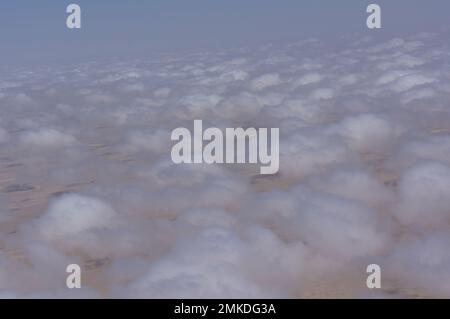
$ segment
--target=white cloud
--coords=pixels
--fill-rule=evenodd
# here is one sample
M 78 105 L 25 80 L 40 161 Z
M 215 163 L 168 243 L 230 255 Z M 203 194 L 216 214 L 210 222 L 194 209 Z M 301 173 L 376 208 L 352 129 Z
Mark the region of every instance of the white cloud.
M 437 81 L 433 78 L 429 77 L 419 74 L 414 74 L 410 75 L 407 75 L 400 78 L 394 83 L 393 83 L 392 87 L 395 91 L 400 92 L 408 91 L 409 90 L 417 86 L 423 85 L 426 84 L 430 84 L 435 82 Z
M 331 127 L 330 132 L 332 134 L 340 134 L 351 148 L 361 152 L 377 152 L 386 150 L 395 139 L 396 135 L 396 130 L 390 122 L 382 117 L 372 114 L 364 114 L 346 118 L 340 123 L 335 126 Z
M 20 139 L 21 143 L 31 146 L 42 147 L 64 147 L 73 145 L 77 144 L 77 140 L 72 136 L 58 131 L 53 129 L 40 129 L 38 130 L 25 132 L 21 134 Z
M 333 89 L 329 88 L 322 88 L 314 90 L 310 96 L 311 99 L 316 100 L 326 100 L 331 99 L 335 96 L 335 92 Z
M 449 222 L 450 154 L 448 98 L 449 88 L 448 46 L 443 35 L 417 35 L 383 42 L 374 38 L 358 41 L 343 39 L 342 49 L 321 40 L 251 49 L 153 57 L 144 60 L 94 63 L 62 68 L 56 66 L 7 75 L 11 79 L 1 82 L 0 142 L 2 146 L 0 162 L 0 296 L 77 298 L 82 297 L 280 297 L 295 298 L 313 296 L 335 297 L 388 296 L 447 296 Z M 280 127 L 280 173 L 262 177 L 252 165 L 176 165 L 170 161 L 170 131 L 177 127 L 191 127 L 193 119 L 202 119 L 209 127 Z M 370 294 L 364 289 L 366 264 L 380 262 L 387 294 Z M 65 265 L 78 262 L 87 273 L 81 291 L 68 292 L 65 286 Z
M 450 206 L 450 167 L 441 164 L 432 162 L 428 163 L 419 164 L 406 172 L 402 177 L 399 183 L 399 199 L 398 203 L 394 208 L 394 213 L 401 223 L 416 228 L 429 227 L 433 228 L 438 227 L 448 227 L 450 224 L 450 213 L 448 209 Z
M 279 74 L 275 73 L 268 73 L 270 74 L 265 74 L 255 78 L 250 82 L 250 88 L 255 91 L 260 91 L 266 89 L 266 88 L 279 85 L 281 82 Z
M 56 241 L 63 239 L 65 236 L 69 236 L 93 229 L 98 228 L 98 229 L 110 227 L 114 222 L 114 217 L 118 214 L 110 207 L 101 201 L 96 199 L 75 194 L 67 194 L 54 199 L 50 204 L 49 208 L 46 213 L 41 216 L 37 221 L 35 225 L 38 232 L 45 240 Z
M 309 85 L 307 84 L 312 84 L 320 82 L 323 78 L 323 76 L 318 73 L 309 73 L 305 75 L 304 75 L 293 82 L 293 87 L 296 88 L 300 86 Z

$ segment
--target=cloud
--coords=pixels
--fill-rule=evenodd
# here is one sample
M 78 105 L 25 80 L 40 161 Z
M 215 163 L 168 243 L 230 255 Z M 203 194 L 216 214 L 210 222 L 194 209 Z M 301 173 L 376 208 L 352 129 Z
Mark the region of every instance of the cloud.
M 354 202 L 338 198 L 317 196 L 313 198 L 310 203 L 306 203 L 299 225 L 302 236 L 307 243 L 324 253 L 339 258 L 349 258 L 380 254 L 386 247 L 389 242 L 389 238 L 386 233 L 386 227 L 383 228 L 376 211 Z
M 260 91 L 273 86 L 279 85 L 281 82 L 279 74 L 275 73 L 268 73 L 270 74 L 265 74 L 255 78 L 250 82 L 250 88 L 255 91 Z
M 346 37 L 339 46 L 320 39 L 274 46 L 156 56 L 134 61 L 120 60 L 41 68 L 9 73 L 1 84 L 0 138 L 0 297 L 28 297 L 95 298 L 100 297 L 241 298 L 360 297 L 441 297 L 450 294 L 446 282 L 450 265 L 447 251 L 449 229 L 450 151 L 448 99 L 449 49 L 445 34 L 417 34 L 394 39 Z M 205 125 L 219 127 L 280 127 L 280 172 L 274 176 L 260 176 L 253 165 L 175 165 L 170 159 L 170 133 L 175 127 L 192 127 L 193 119 L 202 119 Z M 383 293 L 366 292 L 366 265 L 378 262 L 382 268 Z M 66 265 L 78 262 L 84 273 L 83 289 L 75 291 L 65 289 Z
M 286 283 L 291 276 L 297 272 L 301 261 L 302 246 L 287 247 L 268 231 L 260 228 L 251 229 L 245 238 L 241 238 L 235 233 L 221 228 L 211 227 L 203 230 L 188 241 L 180 242 L 171 253 L 151 266 L 147 273 L 127 286 L 124 291 L 118 291 L 119 296 L 130 296 L 140 298 L 169 298 L 173 297 L 198 298 L 225 298 L 235 297 L 260 298 L 266 296 L 284 296 L 283 292 L 279 289 L 280 277 L 284 277 Z M 267 274 L 262 264 L 270 265 L 274 275 Z M 208 260 L 208 262 L 199 262 L 202 260 Z M 270 253 L 265 249 L 270 249 Z
M 329 88 L 320 88 L 316 90 L 310 95 L 310 98 L 313 100 L 326 100 L 331 99 L 334 97 L 335 93 L 333 89 Z
M 323 76 L 318 73 L 308 73 L 299 78 L 293 82 L 293 87 L 296 88 L 300 86 L 302 86 L 310 84 L 314 84 L 320 82 L 323 78 Z
M 393 201 L 394 195 L 391 190 L 382 183 L 380 181 L 375 174 L 357 168 L 339 169 L 341 170 L 334 171 L 329 175 L 321 177 L 315 177 L 311 182 L 314 188 L 321 191 L 336 195 L 352 200 L 361 202 L 370 207 L 379 208 Z
M 394 82 L 391 88 L 397 92 L 402 92 L 407 91 L 418 86 L 429 84 L 436 82 L 436 80 L 435 79 L 424 75 L 418 74 L 410 74 L 412 75 L 407 75 L 400 78 Z
M 450 289 L 447 282 L 442 279 L 449 276 L 450 255 L 448 251 L 448 247 L 450 240 L 448 233 L 439 232 L 435 232 L 419 238 L 403 242 L 394 247 L 392 253 L 387 260 L 385 268 L 388 269 L 388 275 L 400 282 L 400 286 L 405 293 L 411 297 L 424 294 L 431 296 L 448 298 L 450 295 Z
M 160 98 L 165 98 L 169 96 L 171 92 L 170 88 L 160 88 L 156 90 L 155 89 L 154 93 L 153 93 L 155 97 Z
M 65 147 L 75 145 L 77 144 L 77 140 L 72 136 L 58 131 L 53 129 L 40 129 L 38 130 L 25 132 L 21 134 L 20 139 L 21 143 L 29 146 L 38 147 L 50 148 L 57 147 Z
M 387 119 L 373 114 L 362 114 L 360 115 L 346 118 L 339 124 L 330 128 L 330 133 L 332 134 L 336 133 L 341 135 L 350 148 L 354 149 L 360 152 L 374 152 L 386 150 L 395 139 L 396 133 L 396 129 Z
M 129 145 L 132 151 L 139 151 L 143 150 L 158 154 L 170 151 L 170 145 L 167 144 L 167 141 L 170 136 L 170 132 L 166 130 L 156 130 L 158 131 L 148 133 L 142 132 L 134 132 L 130 134 L 129 141 Z
M 118 214 L 110 207 L 101 201 L 96 199 L 75 194 L 62 195 L 52 201 L 46 213 L 42 215 L 35 224 L 37 231 L 42 238 L 47 241 L 57 241 L 63 239 L 67 236 L 76 235 L 97 228 L 107 228 L 112 226 L 114 222 L 114 217 Z
M 419 164 L 405 172 L 399 182 L 399 201 L 395 208 L 394 213 L 400 222 L 408 226 L 420 229 L 424 227 L 436 228 L 449 226 L 450 220 L 450 213 L 448 209 L 450 202 L 450 168 L 443 164 L 432 162 Z
M 110 96 L 110 95 L 98 93 L 93 93 L 95 94 L 88 94 L 86 97 L 86 101 L 88 104 L 97 105 L 101 104 L 105 105 L 110 104 L 115 102 L 115 101 L 114 97 Z
M 34 100 L 31 97 L 24 93 L 19 93 L 13 98 L 13 102 L 18 105 L 22 106 L 23 105 L 30 105 L 34 104 Z
M 356 161 L 355 155 L 350 153 L 345 145 L 321 134 L 312 134 L 301 131 L 281 141 L 280 150 L 281 150 L 280 159 L 280 173 L 289 178 L 295 177 L 302 178 L 314 174 L 318 172 L 322 173 L 334 167 L 338 164 L 346 162 L 349 163 Z
M 429 88 L 419 89 L 421 90 L 410 91 L 406 92 L 404 96 L 403 97 L 403 103 L 409 103 L 413 101 L 430 99 L 436 96 L 434 90 Z

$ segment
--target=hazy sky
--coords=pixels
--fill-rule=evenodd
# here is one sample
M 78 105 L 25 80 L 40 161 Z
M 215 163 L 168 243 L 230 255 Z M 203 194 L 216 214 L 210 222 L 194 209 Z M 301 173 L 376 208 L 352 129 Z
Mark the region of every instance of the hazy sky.
M 66 29 L 66 0 L 0 0 L 0 298 L 420 298 L 450 298 L 450 107 L 450 50 L 449 33 L 436 30 L 448 26 L 450 0 L 370 0 L 382 5 L 383 30 L 366 29 L 366 0 L 249 0 L 79 1 L 83 11 L 83 29 L 76 31 Z M 203 119 L 203 128 L 262 128 L 280 128 L 279 172 L 271 176 L 260 176 L 261 156 L 258 165 L 176 164 L 170 159 L 176 143 L 170 138 L 175 128 L 184 127 L 192 131 L 195 119 Z M 298 45 L 267 45 L 265 49 L 189 55 L 179 51 L 295 41 L 317 36 L 324 45 L 306 41 Z M 81 266 L 82 289 L 66 289 L 67 265 L 75 263 Z M 369 263 L 382 266 L 382 289 L 365 289 Z M 134 62 L 133 58 L 173 49 L 176 58 Z M 381 36 L 363 42 L 359 36 L 341 37 L 350 34 Z M 75 64 L 86 59 L 98 60 L 88 64 Z M 59 67 L 64 60 L 76 66 Z M 9 63 L 24 67 L 9 69 Z M 114 61 L 102 57 L 120 56 Z M 204 141 L 202 151 L 211 143 Z
M 127 0 L 78 0 L 74 1 L 36 0 L 0 1 L 0 51 L 2 62 L 18 64 L 32 62 L 75 60 L 96 57 L 122 55 L 144 55 L 151 52 L 183 49 L 216 48 L 277 41 L 298 40 L 313 36 L 324 37 L 342 35 L 357 32 L 373 32 L 395 34 L 402 34 L 409 31 L 425 31 L 448 25 L 450 2 L 445 0 L 398 0 L 394 1 L 368 0 L 226 0 L 221 1 L 215 0 L 155 0 L 151 1 Z M 365 26 L 366 13 L 365 9 L 370 2 L 382 5 L 383 31 L 370 31 Z M 70 3 L 78 3 L 82 8 L 82 30 L 67 30 L 65 23 L 66 17 L 65 8 Z

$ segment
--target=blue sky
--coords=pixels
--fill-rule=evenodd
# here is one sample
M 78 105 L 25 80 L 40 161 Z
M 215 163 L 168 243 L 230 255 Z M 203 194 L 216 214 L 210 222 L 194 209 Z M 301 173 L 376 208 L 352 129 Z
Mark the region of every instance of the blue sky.
M 93 57 L 121 55 L 144 55 L 149 52 L 203 48 L 216 48 L 255 44 L 268 42 L 298 40 L 312 36 L 324 38 L 359 32 L 364 33 L 371 32 L 365 28 L 365 8 L 367 4 L 375 2 L 381 5 L 383 10 L 383 29 L 380 33 L 392 35 L 431 30 L 441 26 L 446 26 L 450 9 L 450 2 L 443 0 L 402 0 L 390 1 L 344 0 L 340 1 L 332 0 L 197 0 L 190 1 L 180 0 L 149 1 L 129 0 L 78 0 L 74 1 L 36 0 L 9 0 L 0 2 L 0 41 L 3 60 L 17 64 L 34 61 L 59 60 L 74 60 Z M 65 26 L 66 13 L 65 8 L 71 2 L 78 3 L 82 8 L 83 29 L 78 31 L 67 30 Z

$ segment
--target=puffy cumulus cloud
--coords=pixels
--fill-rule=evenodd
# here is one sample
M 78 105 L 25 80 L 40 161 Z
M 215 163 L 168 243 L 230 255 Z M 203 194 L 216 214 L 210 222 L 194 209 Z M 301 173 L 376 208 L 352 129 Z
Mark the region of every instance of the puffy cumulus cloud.
M 348 74 L 343 76 L 338 80 L 340 85 L 345 86 L 353 85 L 356 84 L 361 76 L 356 74 Z
M 123 89 L 124 92 L 129 93 L 141 92 L 145 91 L 145 87 L 144 84 L 140 83 L 132 83 L 134 84 L 129 84 L 124 86 Z
M 88 94 L 86 97 L 86 101 L 88 104 L 95 105 L 107 105 L 111 103 L 114 103 L 115 101 L 114 97 L 111 96 L 106 94 L 98 93 L 91 93 L 93 94 Z
M 12 100 L 13 103 L 18 105 L 21 106 L 34 105 L 35 103 L 33 99 L 31 97 L 24 93 L 20 93 L 16 95 L 15 95 Z
M 146 173 L 149 182 L 159 185 L 159 189 L 152 192 L 142 198 L 143 201 L 150 201 L 152 204 L 151 212 L 156 216 L 176 217 L 181 212 L 190 208 L 220 208 L 235 209 L 243 199 L 248 190 L 249 181 L 245 178 L 236 176 L 228 171 L 217 166 L 201 165 L 189 167 L 184 167 L 166 162 L 161 162 L 150 172 Z
M 245 221 L 256 221 L 260 224 L 270 229 L 283 240 L 288 241 L 300 241 L 299 233 L 298 231 L 299 227 L 300 205 L 299 201 L 296 197 L 292 196 L 291 192 L 284 192 L 277 190 L 272 190 L 274 191 L 259 194 L 249 199 L 244 204 L 241 213 Z
M 281 81 L 279 74 L 275 73 L 268 73 L 270 74 L 265 74 L 257 77 L 253 79 L 250 83 L 250 87 L 252 90 L 259 91 L 266 89 L 266 88 L 279 85 Z
M 263 291 L 261 291 L 242 274 L 239 266 L 240 258 L 243 254 L 244 245 L 234 234 L 221 229 L 205 229 L 196 237 L 187 242 L 182 242 L 170 255 L 150 266 L 150 270 L 136 281 L 125 287 L 125 296 L 144 298 L 168 298 L 177 296 L 183 298 L 210 298 L 246 296 L 255 298 L 263 296 Z M 118 293 L 124 293 L 121 289 Z
M 155 97 L 160 98 L 167 98 L 170 94 L 172 89 L 165 87 L 157 89 L 153 92 L 153 93 Z
M 383 85 L 391 83 L 397 80 L 410 74 L 411 72 L 410 70 L 398 69 L 395 69 L 388 71 L 381 74 L 375 82 L 378 85 Z
M 74 256 L 70 257 L 45 244 L 28 242 L 17 254 L 9 253 L 3 254 L 0 258 L 0 295 L 5 298 L 42 298 L 69 297 L 67 292 L 66 281 L 66 266 L 72 263 L 80 263 L 80 259 Z M 94 298 L 99 296 L 98 292 L 91 288 L 85 287 L 71 297 L 80 298 Z M 20 259 L 15 256 L 19 254 L 23 254 Z
M 72 136 L 53 129 L 37 129 L 39 130 L 29 131 L 25 132 L 20 135 L 20 142 L 27 146 L 48 148 L 61 147 L 71 146 L 77 144 L 76 138 Z
M 335 93 L 333 89 L 329 88 L 320 88 L 318 89 L 317 89 L 311 93 L 310 98 L 313 100 L 325 100 L 332 99 L 335 95 Z
M 373 152 L 386 151 L 396 139 L 395 139 L 398 132 L 393 124 L 389 122 L 389 120 L 373 114 L 363 114 L 346 118 L 340 123 L 330 128 L 330 134 L 338 134 L 342 136 L 349 147 L 360 152 Z
M 382 221 L 376 210 L 355 201 L 336 196 L 313 192 L 305 188 L 301 187 L 293 189 L 290 193 L 285 194 L 278 191 L 256 198 L 254 202 L 250 202 L 245 215 L 252 219 L 256 219 L 274 231 L 280 237 L 290 242 L 303 242 L 311 249 L 327 256 L 331 256 L 335 259 L 345 260 L 355 258 L 362 258 L 370 255 L 375 256 L 380 254 L 386 249 L 389 242 L 389 228 Z M 250 211 L 250 207 L 257 207 L 258 211 Z
M 99 199 L 77 194 L 65 194 L 59 196 L 51 202 L 47 211 L 37 219 L 21 225 L 20 231 L 27 241 L 32 241 L 57 248 L 67 254 L 81 253 L 92 261 L 97 260 L 101 263 L 109 258 L 116 258 L 129 256 L 135 254 L 145 254 L 149 256 L 158 256 L 171 245 L 173 234 L 164 221 L 147 220 L 132 222 L 135 218 L 132 214 L 118 213 L 110 205 Z
M 208 227 L 196 234 L 188 241 L 180 242 L 170 254 L 150 266 L 148 271 L 140 279 L 117 291 L 119 296 L 128 296 L 140 298 L 234 298 L 238 297 L 257 298 L 270 296 L 275 297 L 287 296 L 285 292 L 281 289 L 283 285 L 289 284 L 293 290 L 301 283 L 292 278 L 298 274 L 304 252 L 303 244 L 287 245 L 282 242 L 269 231 L 262 228 L 252 228 L 242 237 L 234 232 L 218 227 Z M 269 266 L 272 270 L 269 275 L 261 265 Z
M 238 220 L 236 217 L 223 210 L 218 209 L 192 208 L 194 209 L 189 209 L 178 217 L 177 221 L 183 223 L 189 224 L 198 227 L 213 227 L 232 228 L 237 224 Z
M 200 116 L 208 112 L 213 112 L 218 103 L 222 100 L 222 97 L 216 94 L 205 94 L 199 93 L 197 94 L 189 95 L 181 99 L 180 104 L 184 106 L 189 112 L 188 116 L 193 117 Z
M 333 171 L 327 175 L 319 177 L 313 177 L 310 183 L 313 188 L 330 194 L 334 194 L 342 197 L 361 202 L 370 207 L 381 208 L 390 203 L 394 200 L 394 194 L 374 173 L 355 168 L 344 168 L 337 171 Z
M 151 152 L 157 154 L 161 154 L 164 152 L 170 152 L 170 145 L 168 145 L 167 140 L 170 139 L 170 131 L 160 129 L 153 132 L 145 133 L 147 132 L 132 132 L 129 137 L 129 143 L 128 145 L 131 151 L 137 152 L 142 151 L 146 151 Z
M 302 121 L 310 123 L 315 123 L 320 121 L 322 116 L 321 109 L 317 107 L 314 103 L 310 103 L 301 97 L 296 99 L 291 99 L 284 101 L 282 107 L 278 109 L 275 115 L 281 119 L 286 119 L 287 113 L 291 118 L 293 117 L 297 118 Z
M 433 228 L 448 227 L 450 220 L 450 167 L 439 163 L 431 162 L 426 162 L 413 167 L 404 173 L 399 182 L 399 199 L 394 211 L 394 215 L 398 218 L 401 223 L 413 228 Z
M 0 128 L 0 297 L 59 297 L 63 298 L 132 297 L 355 297 L 448 297 L 448 253 L 450 166 L 450 114 L 448 110 L 449 47 L 446 34 L 417 34 L 399 39 L 343 38 L 339 47 L 318 39 L 277 46 L 150 57 L 144 60 L 82 63 L 74 66 L 39 68 L 2 74 Z M 177 127 L 193 128 L 193 119 L 202 119 L 205 127 L 278 127 L 280 131 L 280 171 L 272 176 L 261 176 L 254 165 L 175 165 L 170 159 L 170 132 Z M 383 292 L 373 294 L 364 289 L 367 264 L 380 263 L 383 275 Z M 83 269 L 83 289 L 74 291 L 65 288 L 66 265 L 77 262 Z
M 56 241 L 66 236 L 76 235 L 86 231 L 98 228 L 107 228 L 112 226 L 116 212 L 105 203 L 94 198 L 86 197 L 75 194 L 67 194 L 53 200 L 49 207 L 48 211 L 39 218 L 35 225 L 37 231 L 45 240 Z
M 241 120 L 247 120 L 257 115 L 263 106 L 263 104 L 259 98 L 255 95 L 248 92 L 241 92 L 241 93 L 226 99 L 221 102 L 218 107 L 215 111 L 218 117 L 225 119 L 234 119 L 236 112 L 239 112 Z
M 430 99 L 436 96 L 434 90 L 430 88 L 423 88 L 425 89 L 412 90 L 405 93 L 402 99 L 405 104 L 415 101 L 420 100 L 425 100 Z
M 355 154 L 350 153 L 345 145 L 341 142 L 331 137 L 325 136 L 321 133 L 315 134 L 307 133 L 304 131 L 300 131 L 291 136 L 280 141 L 280 172 L 286 179 L 295 178 L 303 178 L 310 175 L 325 172 L 339 164 L 346 163 L 357 162 L 358 160 Z
M 243 81 L 247 79 L 248 79 L 249 75 L 248 73 L 242 70 L 230 70 L 225 72 L 220 76 L 224 81 L 228 82 L 239 81 Z
M 398 92 L 402 92 L 410 90 L 416 87 L 435 82 L 436 80 L 430 77 L 420 74 L 413 74 L 409 75 L 406 75 L 402 77 L 395 81 L 392 85 L 392 89 Z
M 396 151 L 386 164 L 387 167 L 392 170 L 401 170 L 404 168 L 410 167 L 417 163 L 425 161 L 435 161 L 450 165 L 450 136 L 446 134 L 441 134 L 443 135 L 422 136 L 406 143 L 400 147 Z
M 391 254 L 384 263 L 384 269 L 388 270 L 386 276 L 397 283 L 395 289 L 402 290 L 406 296 L 415 297 L 428 296 L 433 297 L 448 298 L 450 295 L 450 287 L 447 281 L 443 279 L 450 275 L 450 254 L 448 248 L 450 244 L 450 237 L 447 232 L 433 232 L 422 237 L 406 240 L 393 247 Z
M 401 38 L 395 38 L 386 42 L 381 43 L 375 46 L 368 49 L 367 48 L 367 52 L 374 53 L 382 52 L 385 51 L 389 51 L 393 49 L 397 49 L 405 44 L 405 40 Z
M 329 256 L 335 256 L 335 258 L 348 258 L 372 256 L 378 255 L 384 251 L 389 241 L 389 237 L 386 233 L 388 228 L 380 222 L 381 217 L 377 214 L 376 210 L 368 208 L 358 203 L 337 197 L 316 195 L 304 205 L 299 224 L 299 231 L 304 239 L 308 244 Z
M 312 84 L 320 82 L 323 78 L 323 77 L 321 74 L 317 73 L 309 73 L 302 76 L 293 82 L 293 84 L 292 84 L 294 88 L 298 88 L 300 86 L 309 85 L 307 84 Z

